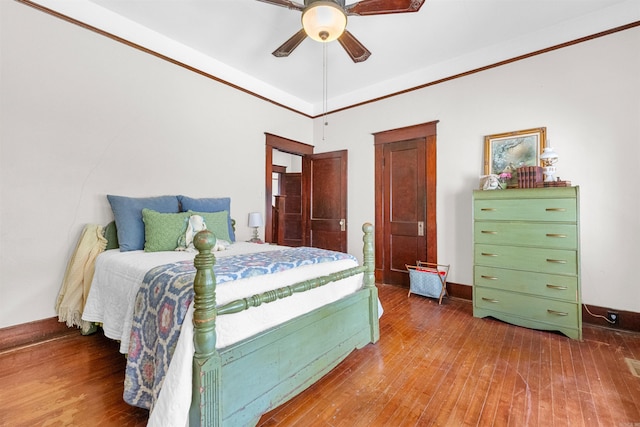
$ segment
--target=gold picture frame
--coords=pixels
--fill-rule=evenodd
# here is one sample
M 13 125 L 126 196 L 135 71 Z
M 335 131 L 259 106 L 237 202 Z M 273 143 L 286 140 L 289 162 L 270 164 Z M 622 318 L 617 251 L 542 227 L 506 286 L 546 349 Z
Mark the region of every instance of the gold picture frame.
M 484 175 L 499 174 L 503 172 L 514 172 L 518 167 L 527 166 L 540 166 L 540 155 L 546 145 L 546 127 L 530 129 L 485 136 L 484 155 Z

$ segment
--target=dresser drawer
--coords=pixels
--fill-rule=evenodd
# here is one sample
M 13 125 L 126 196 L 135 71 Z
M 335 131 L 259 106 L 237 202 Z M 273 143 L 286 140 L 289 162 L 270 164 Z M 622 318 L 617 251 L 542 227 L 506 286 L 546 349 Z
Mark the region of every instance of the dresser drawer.
M 474 288 L 474 306 L 482 309 L 494 311 L 528 319 L 532 321 L 569 327 L 577 327 L 580 307 L 579 304 L 560 301 L 536 297 L 494 289 L 484 288 Z
M 499 222 L 485 221 L 477 221 L 474 225 L 474 239 L 476 243 L 496 244 L 507 245 L 521 245 L 542 247 L 560 249 L 578 249 L 577 224 L 539 223 Z
M 552 274 L 577 275 L 577 252 L 574 250 L 569 250 L 538 248 L 480 244 L 474 245 L 474 260 L 476 265 L 499 267 L 508 269 L 523 270 L 537 272 L 543 272 Z
M 474 286 L 483 287 L 516 292 L 549 298 L 562 300 L 575 303 L 579 301 L 578 288 L 578 280 L 577 276 L 566 276 L 507 269 L 501 268 L 481 266 L 475 266 L 474 271 Z
M 477 220 L 494 220 L 527 221 L 575 222 L 577 217 L 577 212 L 576 199 L 572 198 L 560 199 L 476 199 L 474 202 L 474 218 Z M 505 190 L 508 191 L 518 191 L 516 190 Z

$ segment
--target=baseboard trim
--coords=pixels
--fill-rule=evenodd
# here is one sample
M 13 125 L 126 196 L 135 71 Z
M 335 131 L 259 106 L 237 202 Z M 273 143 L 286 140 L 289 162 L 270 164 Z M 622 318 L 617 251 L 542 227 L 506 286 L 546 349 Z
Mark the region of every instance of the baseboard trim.
M 63 322 L 59 322 L 57 317 L 53 317 L 0 329 L 0 352 L 4 352 L 11 349 L 25 346 L 63 336 L 75 334 L 80 334 L 80 330 L 76 328 L 70 328 Z
M 592 325 L 601 326 L 613 329 L 636 332 L 640 332 L 640 313 L 590 305 L 582 304 L 582 316 L 583 322 Z M 472 286 L 468 285 L 447 282 L 447 288 L 449 296 L 472 301 Z M 618 313 L 619 321 L 616 325 L 610 324 L 605 318 L 609 310 Z
M 450 296 L 456 298 L 472 301 L 472 286 L 455 283 L 451 282 L 447 282 L 447 291 Z
M 614 329 L 627 331 L 640 332 L 640 313 L 635 312 L 583 304 L 582 307 L 582 315 L 583 323 L 587 323 Z M 618 324 L 611 324 L 606 320 L 606 316 L 609 311 L 617 313 L 619 320 Z
M 64 323 L 59 321 L 56 317 L 41 320 L 0 329 L 0 352 L 5 352 L 12 349 L 29 345 L 67 335 L 80 334 L 80 330 L 76 328 L 70 328 Z M 618 330 L 640 332 L 640 313 L 583 304 L 582 311 L 583 323 L 605 327 Z M 465 300 L 472 301 L 472 286 L 448 282 L 447 287 L 449 296 Z M 618 325 L 613 325 L 605 320 L 608 311 L 615 311 L 619 317 Z

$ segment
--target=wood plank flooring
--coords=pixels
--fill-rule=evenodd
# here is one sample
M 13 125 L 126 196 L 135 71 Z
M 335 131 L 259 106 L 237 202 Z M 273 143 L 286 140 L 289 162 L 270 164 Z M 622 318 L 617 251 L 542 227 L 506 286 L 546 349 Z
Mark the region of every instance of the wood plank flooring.
M 380 297 L 386 311 L 380 321 L 381 341 L 355 352 L 316 384 L 289 402 L 262 416 L 260 426 L 496 426 L 640 426 L 640 378 L 632 375 L 624 357 L 640 360 L 640 334 L 589 326 L 583 328 L 583 341 L 571 340 L 559 334 L 518 328 L 492 319 L 474 319 L 470 302 L 445 298 L 440 306 L 433 300 L 414 295 L 408 298 L 404 289 L 380 284 Z M 128 405 L 122 401 L 124 357 L 117 352 L 117 344 L 99 334 L 89 337 L 74 335 L 0 354 L 0 426 L 145 426 L 148 412 Z

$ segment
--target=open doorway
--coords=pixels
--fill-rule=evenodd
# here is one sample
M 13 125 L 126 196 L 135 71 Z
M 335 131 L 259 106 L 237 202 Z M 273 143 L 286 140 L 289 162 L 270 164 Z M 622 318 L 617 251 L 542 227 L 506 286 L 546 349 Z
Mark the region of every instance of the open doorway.
M 271 224 L 274 242 L 286 246 L 297 247 L 303 245 L 303 221 L 302 215 L 303 211 L 302 188 L 302 156 L 273 149 L 272 172 L 272 213 L 273 220 Z
M 286 230 L 283 218 L 274 216 L 274 209 L 285 209 L 286 198 L 275 198 L 287 192 L 287 188 L 284 187 L 286 178 L 284 178 L 290 163 L 292 168 L 297 167 L 297 159 L 300 158 L 300 172 L 302 172 L 302 160 L 304 156 L 313 154 L 313 146 L 271 134 L 266 133 L 265 171 L 265 242 L 284 244 L 284 237 Z M 305 244 L 304 239 L 304 228 L 305 206 L 303 190 L 301 186 L 301 210 L 300 214 L 302 239 L 301 244 Z M 278 201 L 282 206 L 275 206 Z
M 313 146 L 266 133 L 265 178 L 265 242 L 285 244 L 289 238 L 289 245 L 308 246 L 344 252 L 347 252 L 347 150 L 313 154 Z M 294 171 L 290 174 L 273 157 L 288 156 L 284 163 L 293 162 L 294 156 L 302 159 L 301 175 Z M 288 204 L 292 205 L 291 218 L 293 230 L 287 231 L 288 226 L 287 217 L 281 213 L 289 211 Z M 301 208 L 296 199 L 299 188 Z M 300 233 L 297 229 L 296 220 L 300 225 Z M 286 200 L 292 196 L 291 202 Z M 276 201 L 279 205 L 273 206 Z M 299 215 L 296 209 L 300 209 Z

